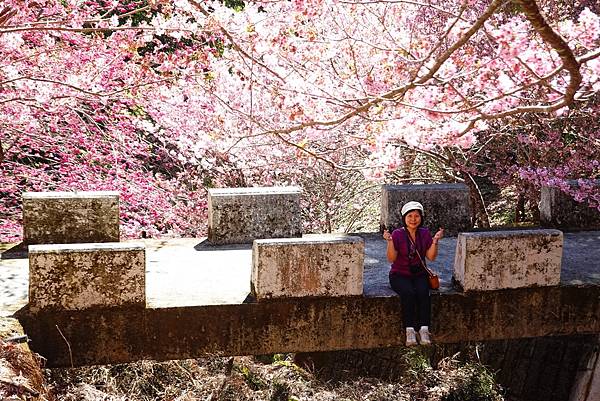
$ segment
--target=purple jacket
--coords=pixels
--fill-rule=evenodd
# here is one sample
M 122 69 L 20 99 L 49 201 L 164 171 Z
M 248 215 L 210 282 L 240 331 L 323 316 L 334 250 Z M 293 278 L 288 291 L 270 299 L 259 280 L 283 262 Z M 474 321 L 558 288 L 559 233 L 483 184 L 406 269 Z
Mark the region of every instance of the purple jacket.
M 422 266 L 416 251 L 411 252 L 412 246 L 408 237 L 408 232 L 403 228 L 392 231 L 392 238 L 394 246 L 397 252 L 397 259 L 392 263 L 390 273 L 392 275 L 413 276 L 410 271 L 409 266 Z M 426 264 L 425 255 L 430 246 L 432 245 L 433 239 L 428 228 L 420 227 L 416 233 L 416 247 L 424 262 Z M 419 275 L 425 274 L 425 271 L 421 267 L 418 274 Z M 412 257 L 409 261 L 409 254 L 412 253 Z

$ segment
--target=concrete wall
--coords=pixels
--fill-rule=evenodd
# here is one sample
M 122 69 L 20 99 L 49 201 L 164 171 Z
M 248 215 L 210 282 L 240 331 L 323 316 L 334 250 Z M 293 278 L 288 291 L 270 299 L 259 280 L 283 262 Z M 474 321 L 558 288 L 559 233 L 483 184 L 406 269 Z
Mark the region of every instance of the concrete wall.
M 27 192 L 22 194 L 23 204 L 23 212 L 24 242 L 28 244 L 69 243 L 116 242 L 120 241 L 119 228 L 119 192 Z
M 300 204 L 301 189 L 297 187 L 259 187 L 255 188 L 240 188 L 208 189 L 208 196 L 209 217 L 208 226 L 208 240 L 214 244 L 252 243 L 253 239 L 297 237 L 302 236 L 302 226 Z
M 308 235 L 301 238 L 255 240 L 253 246 L 253 261 L 251 277 L 251 282 L 254 294 L 258 299 L 285 297 L 363 295 L 364 240 L 360 237 L 340 235 Z
M 466 291 L 490 290 L 536 286 L 550 286 L 559 285 L 563 242 L 563 235 L 559 230 L 546 229 L 544 230 L 520 230 L 460 233 L 457 239 L 454 267 L 454 278 L 462 287 Z
M 423 205 L 425 212 L 425 219 L 424 226 L 429 227 L 433 234 L 441 227 L 445 228 L 446 235 L 453 235 L 472 228 L 469 195 L 469 188 L 463 184 L 431 184 L 429 185 L 382 185 L 380 228 L 387 227 L 389 231 L 402 226 L 401 208 L 407 201 L 418 201 Z
M 543 186 L 541 189 L 541 196 L 539 208 L 541 224 L 546 227 L 558 228 L 572 230 L 600 230 L 600 210 L 597 208 L 591 208 L 587 204 L 575 201 L 574 199 L 559 189 L 554 187 Z M 575 179 L 569 182 L 573 187 L 577 187 L 578 183 Z M 600 191 L 600 180 L 595 180 L 596 185 L 596 189 Z
M 397 296 L 371 297 L 317 297 L 272 299 L 267 302 L 251 302 L 239 304 L 168 308 L 103 308 L 69 311 L 43 311 L 35 313 L 23 308 L 16 316 L 32 339 L 31 348 L 48 359 L 48 366 L 70 366 L 69 350 L 56 325 L 69 341 L 74 365 L 120 363 L 143 359 L 165 360 L 195 358 L 208 355 L 257 355 L 288 352 L 307 352 L 388 347 L 403 345 L 400 301 Z M 432 331 L 435 344 L 595 333 L 600 333 L 600 286 L 579 286 L 560 286 L 462 293 L 444 292 L 432 295 Z
M 96 244 L 34 245 L 29 246 L 29 307 L 32 311 L 43 309 L 58 309 L 73 310 L 97 307 L 132 306 L 145 306 L 145 245 L 116 243 Z

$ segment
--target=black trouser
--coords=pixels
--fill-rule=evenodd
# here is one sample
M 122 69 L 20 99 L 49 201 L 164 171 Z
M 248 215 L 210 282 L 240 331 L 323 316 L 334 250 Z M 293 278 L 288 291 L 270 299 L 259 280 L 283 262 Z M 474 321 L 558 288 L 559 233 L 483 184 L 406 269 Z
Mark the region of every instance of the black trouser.
M 389 279 L 392 289 L 400 296 L 402 309 L 402 315 L 404 327 L 412 327 L 418 330 L 422 326 L 430 326 L 431 318 L 431 303 L 429 289 L 428 277 L 425 274 L 408 277 L 397 275 L 390 275 Z

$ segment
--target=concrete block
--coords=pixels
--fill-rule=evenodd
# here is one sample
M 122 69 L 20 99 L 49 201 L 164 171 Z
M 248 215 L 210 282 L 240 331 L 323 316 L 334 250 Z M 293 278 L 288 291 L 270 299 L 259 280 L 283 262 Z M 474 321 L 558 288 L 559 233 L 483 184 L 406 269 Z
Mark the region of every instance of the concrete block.
M 23 204 L 23 212 L 24 242 L 28 244 L 119 242 L 120 238 L 119 231 L 119 192 L 27 192 L 22 194 Z
M 296 187 L 258 187 L 254 188 L 240 188 L 208 189 L 208 196 L 209 217 L 208 226 L 208 241 L 214 244 L 252 243 L 253 239 L 300 237 L 302 233 L 302 227 L 300 203 L 301 188 Z
M 145 248 L 143 244 L 125 243 L 99 243 L 95 244 L 63 244 L 33 245 L 29 246 L 29 307 L 32 311 L 44 309 L 78 310 L 96 307 L 129 306 L 145 306 Z
M 575 201 L 572 197 L 555 187 L 542 186 L 541 191 L 540 205 L 539 206 L 541 224 L 546 227 L 576 230 L 600 230 L 600 209 L 593 207 L 589 207 L 587 204 Z M 568 181 L 573 188 L 579 185 L 577 180 Z M 595 186 L 600 192 L 600 180 L 595 180 Z
M 425 209 L 425 217 L 424 226 L 430 228 L 433 234 L 441 227 L 445 228 L 445 234 L 451 236 L 456 235 L 460 232 L 472 229 L 469 190 L 465 184 L 431 184 L 427 185 L 382 185 L 380 228 L 382 232 L 385 226 L 391 231 L 402 226 L 401 208 L 407 201 L 419 201 Z
M 364 241 L 361 237 L 329 234 L 331 235 L 307 235 L 302 238 L 272 239 L 255 240 L 253 244 L 253 256 L 251 282 L 254 294 L 258 300 L 269 298 L 322 296 L 334 297 L 339 296 L 363 295 Z
M 457 240 L 454 267 L 454 278 L 462 287 L 466 291 L 480 291 L 539 286 L 552 286 L 559 285 L 563 243 L 563 233 L 557 230 L 545 229 L 539 230 L 517 230 L 459 233 Z

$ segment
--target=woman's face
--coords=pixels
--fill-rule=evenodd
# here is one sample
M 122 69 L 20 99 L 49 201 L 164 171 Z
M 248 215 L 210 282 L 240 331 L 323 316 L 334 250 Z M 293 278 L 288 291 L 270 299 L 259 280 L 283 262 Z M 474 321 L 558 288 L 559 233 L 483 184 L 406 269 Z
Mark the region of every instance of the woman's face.
M 407 227 L 410 228 L 418 228 L 421 223 L 421 216 L 418 210 L 413 210 L 406 214 L 405 221 Z

